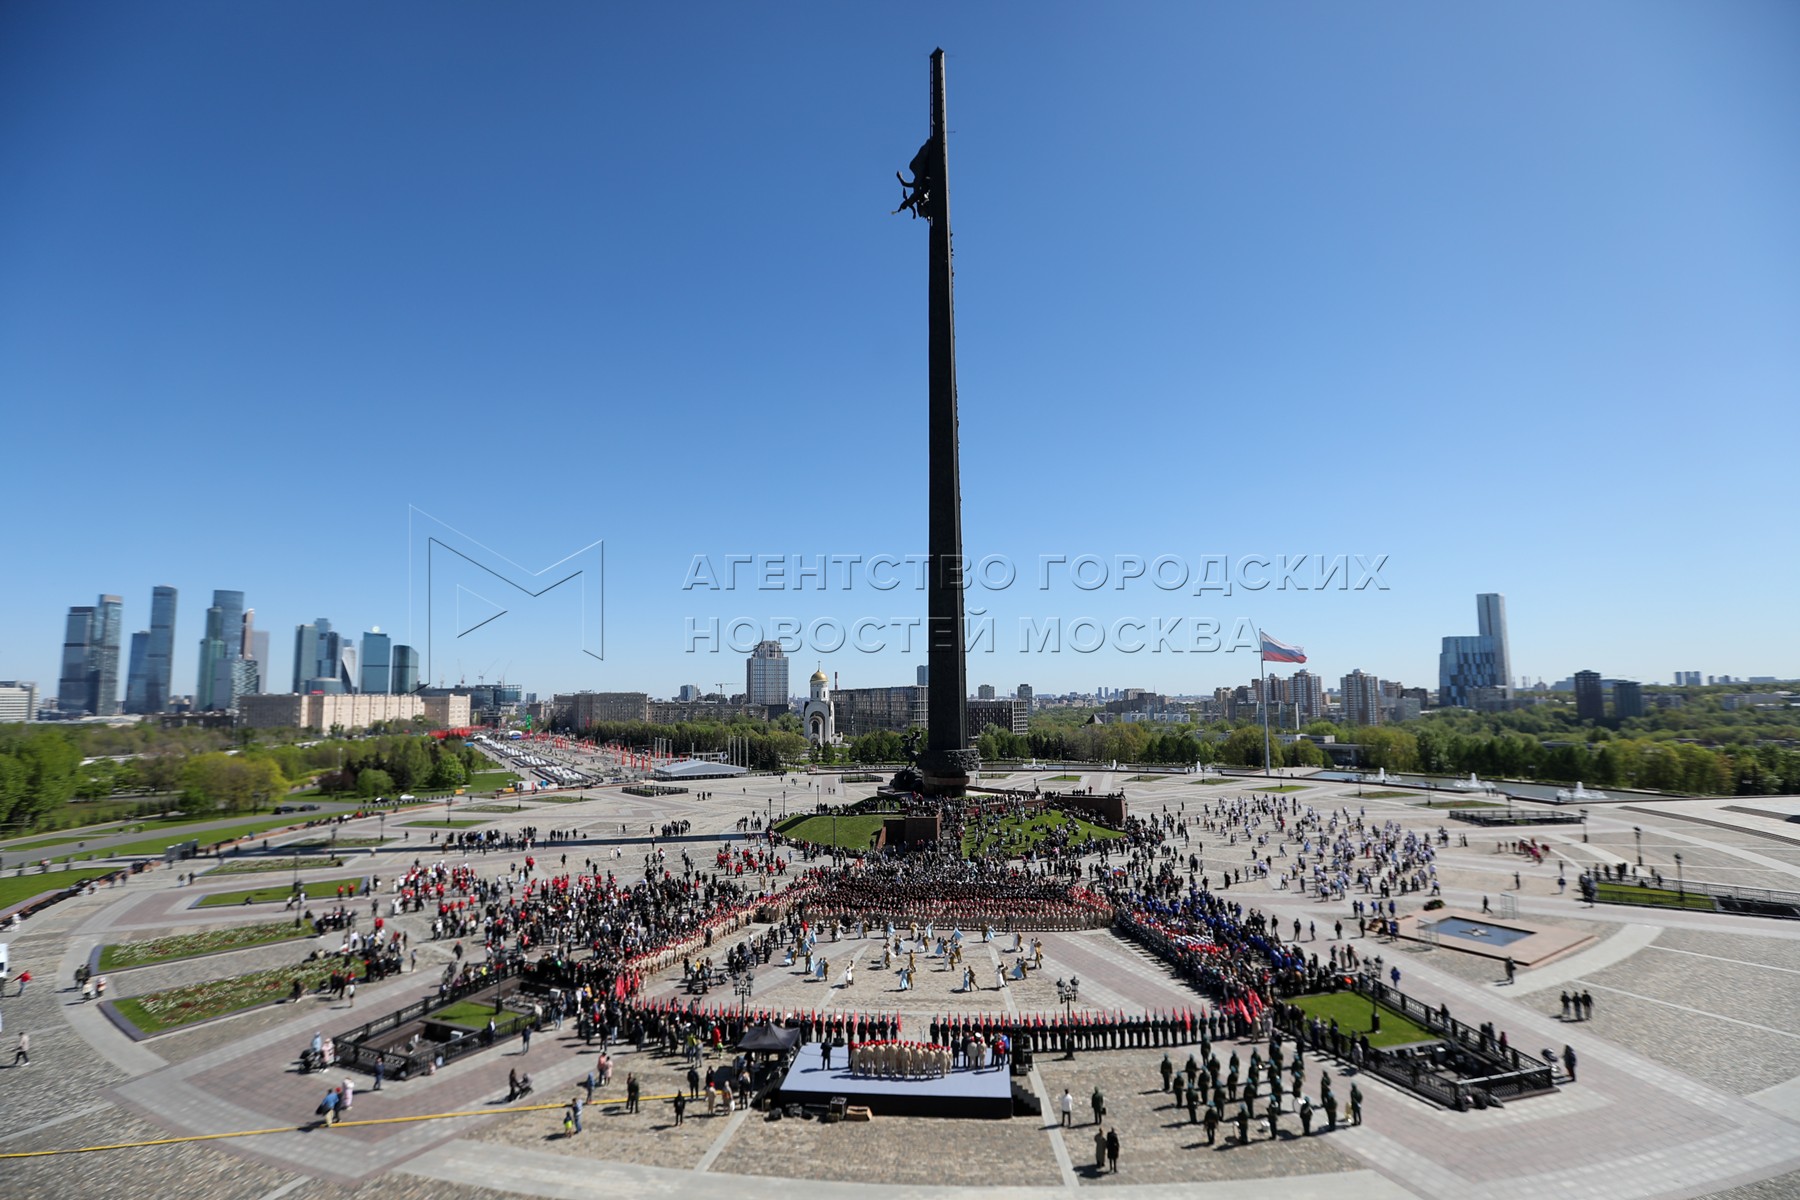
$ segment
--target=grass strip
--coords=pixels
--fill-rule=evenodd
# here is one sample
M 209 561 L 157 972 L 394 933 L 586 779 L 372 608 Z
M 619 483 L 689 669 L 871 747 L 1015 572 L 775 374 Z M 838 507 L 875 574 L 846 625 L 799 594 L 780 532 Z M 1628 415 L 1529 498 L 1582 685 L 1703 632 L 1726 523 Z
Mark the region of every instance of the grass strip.
M 215 928 L 151 939 L 109 944 L 102 947 L 98 965 L 101 971 L 116 971 L 314 936 L 310 928 L 297 930 L 290 920 L 249 925 Z

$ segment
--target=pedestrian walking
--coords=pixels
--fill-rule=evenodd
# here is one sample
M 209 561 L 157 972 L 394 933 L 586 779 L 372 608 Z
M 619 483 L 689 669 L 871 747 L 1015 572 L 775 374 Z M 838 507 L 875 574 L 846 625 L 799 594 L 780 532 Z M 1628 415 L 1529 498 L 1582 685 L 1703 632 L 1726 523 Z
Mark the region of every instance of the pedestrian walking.
M 374 1082 L 373 1091 L 381 1091 L 386 1071 L 384 1059 L 378 1058 L 373 1069 Z
M 29 1052 L 30 1041 L 28 1032 L 20 1032 L 17 1042 L 14 1059 L 11 1065 L 15 1067 L 22 1065 L 29 1066 L 31 1062 Z
M 673 1103 L 675 1118 L 674 1124 L 680 1127 L 684 1122 L 685 1111 L 688 1101 L 688 1096 L 678 1091 L 673 1098 Z
M 635 1073 L 628 1073 L 626 1084 L 627 1096 L 626 1113 L 634 1114 L 639 1111 L 640 1086 Z
M 1072 1127 L 1073 1102 L 1072 1095 L 1069 1089 L 1065 1088 L 1061 1101 L 1062 1126 Z
M 1583 1020 L 1591 1020 L 1593 1013 L 1593 999 L 1590 992 L 1584 990 L 1581 994 L 1580 1002 L 1584 1013 Z
M 26 986 L 30 981 L 32 977 L 30 972 L 27 970 L 21 972 L 18 978 L 18 989 L 16 995 L 22 997 L 25 992 Z
M 1094 1134 L 1095 1154 L 1095 1167 L 1096 1173 L 1104 1172 L 1106 1164 L 1106 1158 L 1107 1142 L 1105 1130 L 1097 1127 Z
M 1362 1122 L 1362 1094 L 1358 1085 L 1353 1083 L 1350 1090 L 1349 1101 L 1349 1112 L 1352 1126 L 1359 1126 Z
M 1105 1143 L 1107 1160 L 1109 1169 L 1112 1173 L 1116 1173 L 1121 1145 L 1119 1137 L 1115 1128 L 1108 1132 Z
M 1105 1101 L 1101 1091 L 1097 1085 L 1091 1094 L 1090 1101 L 1091 1108 L 1093 1115 L 1093 1124 L 1099 1125 L 1105 1114 Z
M 690 1066 L 686 1074 L 689 1091 L 689 1095 L 694 1098 L 698 1098 L 699 1093 L 700 1077 L 696 1067 Z
M 1571 1046 L 1565 1045 L 1563 1049 L 1563 1057 L 1571 1083 L 1576 1082 L 1576 1053 Z
M 521 1054 L 527 1054 L 529 1051 L 532 1033 L 532 1028 L 530 1024 L 526 1024 L 522 1030 L 522 1045 Z

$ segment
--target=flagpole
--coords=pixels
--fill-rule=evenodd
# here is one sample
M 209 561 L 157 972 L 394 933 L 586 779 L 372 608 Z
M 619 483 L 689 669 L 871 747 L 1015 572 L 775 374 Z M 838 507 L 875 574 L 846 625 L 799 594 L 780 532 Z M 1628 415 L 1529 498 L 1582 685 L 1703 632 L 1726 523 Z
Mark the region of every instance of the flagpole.
M 1258 634 L 1260 692 L 1265 740 L 1265 776 L 1272 776 L 1271 763 L 1269 721 L 1269 694 L 1267 686 L 1266 657 L 1263 646 L 1264 635 L 1259 627 Z

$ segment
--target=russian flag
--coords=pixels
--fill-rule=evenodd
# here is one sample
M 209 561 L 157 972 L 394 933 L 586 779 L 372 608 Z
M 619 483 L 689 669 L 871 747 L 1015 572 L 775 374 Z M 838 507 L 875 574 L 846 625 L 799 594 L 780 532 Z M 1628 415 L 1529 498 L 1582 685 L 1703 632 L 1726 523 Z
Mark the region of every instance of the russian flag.
M 1259 630 L 1261 641 L 1261 661 L 1269 662 L 1304 664 L 1307 660 L 1302 648 L 1277 641 Z

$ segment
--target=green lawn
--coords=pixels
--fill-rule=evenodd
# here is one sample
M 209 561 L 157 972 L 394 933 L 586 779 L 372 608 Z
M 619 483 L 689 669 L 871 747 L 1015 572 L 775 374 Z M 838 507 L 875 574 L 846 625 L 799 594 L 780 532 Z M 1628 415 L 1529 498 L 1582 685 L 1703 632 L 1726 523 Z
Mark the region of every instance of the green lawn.
M 1036 814 L 1022 821 L 1012 817 L 1003 818 L 998 824 L 967 832 L 963 844 L 964 855 L 1003 850 L 1010 856 L 1018 855 L 1043 841 L 1056 829 L 1073 823 L 1075 827 L 1072 837 L 1078 841 L 1091 837 L 1109 839 L 1121 837 L 1119 832 L 1100 827 L 1080 817 L 1056 810 Z
M 208 895 L 198 902 L 197 907 L 220 907 L 244 904 L 247 900 L 251 903 L 285 902 L 293 893 L 292 880 L 280 884 Z M 335 902 L 337 889 L 340 885 L 359 889 L 364 876 L 357 876 L 323 881 L 309 881 L 301 884 L 308 895 L 308 904 L 322 904 L 328 901 Z
M 438 819 L 410 821 L 402 823 L 406 826 L 417 828 L 446 829 L 465 829 L 490 824 L 490 820 L 486 818 L 458 819 L 445 818 Z
M 1304 790 L 1307 785 L 1299 784 L 1283 784 L 1253 788 L 1254 791 L 1265 793 L 1289 793 Z
M 101 971 L 114 971 L 232 950 L 236 950 L 314 936 L 311 929 L 296 929 L 291 921 L 276 921 L 243 926 L 223 927 L 154 939 L 108 944 L 102 948 L 99 965 Z
M 494 803 L 490 804 L 471 805 L 459 808 L 455 811 L 466 813 L 513 813 L 522 811 L 521 805 L 513 803 Z M 441 821 L 432 824 L 442 825 Z
M 1417 798 L 1420 793 L 1394 790 L 1381 790 L 1377 791 L 1359 793 L 1361 798 L 1370 799 L 1404 799 Z
M 496 1011 L 491 1002 L 463 1000 L 429 1014 L 429 1019 L 454 1024 L 473 1029 L 483 1029 L 491 1018 L 502 1023 L 507 1015 L 504 1009 Z
M 1174 777 L 1170 775 L 1160 774 L 1140 774 L 1128 778 L 1127 782 L 1142 782 L 1149 783 L 1162 781 Z
M 118 1011 L 146 1033 L 153 1034 L 286 999 L 296 977 L 310 994 L 332 971 L 332 964 L 305 963 L 159 991 L 113 1002 Z
M 1079 782 L 1081 777 L 1073 774 L 1063 774 L 1049 777 L 1043 782 Z
M 43 893 L 62 890 L 78 882 L 108 874 L 113 868 L 55 871 L 45 874 L 32 869 L 21 877 L 10 872 L 0 880 L 0 909 L 4 909 Z
M 1686 893 L 1675 890 L 1616 883 L 1599 882 L 1597 886 L 1596 898 L 1601 902 L 1660 906 L 1713 912 L 1715 906 L 1712 898 L 1706 894 Z
M 1190 781 L 1190 784 L 1204 786 L 1214 786 L 1239 782 L 1234 778 L 1226 778 L 1208 777 Z
M 1429 802 L 1421 806 L 1429 809 L 1446 810 L 1484 808 L 1502 808 L 1507 807 L 1504 803 L 1478 800 L 1449 800 L 1438 802 Z
M 464 786 L 466 792 L 482 792 L 495 790 L 513 785 L 517 779 L 516 773 L 509 770 L 495 770 L 491 771 L 478 772 L 472 775 Z
M 1304 1011 L 1325 1021 L 1336 1018 L 1339 1028 L 1352 1035 L 1368 1034 L 1371 1005 L 1367 997 L 1353 991 L 1302 996 L 1293 1001 Z M 1370 1035 L 1370 1046 L 1381 1048 L 1433 1040 L 1437 1036 L 1383 1003 L 1380 1007 L 1381 1031 Z
M 846 814 L 834 818 L 830 815 L 796 815 L 777 823 L 775 830 L 782 835 L 822 845 L 835 845 L 847 849 L 859 851 L 868 849 L 872 836 L 882 828 L 884 817 L 879 814 Z

